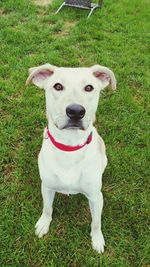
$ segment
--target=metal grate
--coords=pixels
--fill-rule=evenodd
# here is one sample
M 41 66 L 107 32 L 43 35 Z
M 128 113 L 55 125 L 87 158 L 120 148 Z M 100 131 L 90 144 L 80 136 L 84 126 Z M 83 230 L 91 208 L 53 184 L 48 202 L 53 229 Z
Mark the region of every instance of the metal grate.
M 65 3 L 73 6 L 85 7 L 89 7 L 90 9 L 91 5 L 91 1 L 89 0 L 65 0 Z
M 103 7 L 102 6 L 103 0 L 99 0 L 99 3 L 98 4 L 94 3 L 91 3 L 91 0 L 65 0 L 55 13 L 56 14 L 64 7 L 62 6 L 74 7 L 76 8 L 89 9 L 90 11 L 88 15 L 88 19 L 89 18 L 93 11 L 97 8 Z

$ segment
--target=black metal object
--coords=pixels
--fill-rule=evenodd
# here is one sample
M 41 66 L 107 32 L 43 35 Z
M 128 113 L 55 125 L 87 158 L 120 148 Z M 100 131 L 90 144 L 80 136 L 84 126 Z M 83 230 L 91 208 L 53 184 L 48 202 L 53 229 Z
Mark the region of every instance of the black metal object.
M 97 8 L 103 7 L 102 6 L 103 0 L 99 0 L 98 4 L 94 3 L 91 3 L 91 0 L 65 0 L 62 4 L 58 9 L 55 14 L 56 14 L 65 6 L 79 8 L 91 10 L 90 11 L 88 15 L 88 19 L 89 18 L 93 11 Z
M 75 5 L 82 6 L 91 7 L 91 1 L 89 0 L 65 0 L 65 3 L 71 5 Z

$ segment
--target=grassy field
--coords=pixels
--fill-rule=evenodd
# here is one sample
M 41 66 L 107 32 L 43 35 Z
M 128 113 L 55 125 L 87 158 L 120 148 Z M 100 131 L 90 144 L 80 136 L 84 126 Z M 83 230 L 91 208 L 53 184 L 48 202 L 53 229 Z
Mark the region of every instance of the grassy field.
M 148 125 L 149 71 L 150 54 L 148 43 L 150 37 L 149 33 L 150 7 L 148 0 L 120 0 L 116 1 L 104 0 L 103 10 L 98 10 L 87 20 L 87 11 L 64 8 L 56 17 L 54 13 L 62 1 L 57 0 L 47 7 L 39 7 L 26 0 L 2 0 L 0 9 L 1 19 L 1 37 L 3 41 L 0 48 L 1 56 L 1 106 L 2 114 L 0 123 L 1 127 L 1 154 L 2 158 L 1 197 L 1 247 L 0 266 L 25 267 L 121 267 L 150 267 L 150 258 L 148 252 Z M 111 68 L 116 75 L 118 87 L 115 93 L 108 88 L 102 93 L 97 113 L 96 127 L 104 139 L 106 144 L 109 163 L 104 175 L 103 182 L 104 205 L 103 216 L 103 231 L 107 245 L 104 255 L 99 255 L 92 250 L 90 236 L 90 215 L 87 201 L 83 195 L 69 196 L 58 194 L 55 199 L 53 221 L 49 234 L 42 239 L 38 239 L 34 233 L 34 226 L 41 213 L 42 205 L 40 190 L 40 182 L 37 164 L 37 156 L 41 147 L 43 129 L 46 125 L 44 92 L 34 86 L 24 87 L 29 67 L 42 64 L 47 62 L 60 66 L 90 66 L 97 63 Z

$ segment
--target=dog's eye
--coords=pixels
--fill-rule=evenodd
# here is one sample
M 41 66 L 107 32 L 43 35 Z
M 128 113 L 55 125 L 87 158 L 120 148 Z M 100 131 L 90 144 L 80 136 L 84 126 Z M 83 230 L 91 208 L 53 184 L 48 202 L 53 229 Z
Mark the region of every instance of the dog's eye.
M 56 89 L 54 90 L 61 91 L 64 89 L 62 84 L 58 83 L 56 83 L 53 87 Z
M 92 85 L 88 85 L 83 89 L 87 92 L 89 92 L 93 91 L 94 87 Z

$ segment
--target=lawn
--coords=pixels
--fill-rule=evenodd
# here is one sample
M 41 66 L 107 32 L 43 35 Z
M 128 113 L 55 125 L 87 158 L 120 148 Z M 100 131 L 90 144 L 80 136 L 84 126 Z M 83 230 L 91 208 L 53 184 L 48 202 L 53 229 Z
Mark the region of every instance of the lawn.
M 89 20 L 85 19 L 88 11 L 65 8 L 55 17 L 54 12 L 62 2 L 59 0 L 53 1 L 51 5 L 38 7 L 32 1 L 18 0 L 2 0 L 0 9 L 1 19 L 1 66 L 1 108 L 2 112 L 0 124 L 1 128 L 1 156 L 2 160 L 1 193 L 1 247 L 0 266 L 17 267 L 117 267 L 150 267 L 150 257 L 148 253 L 148 213 L 148 173 L 149 164 L 148 159 L 148 109 L 150 94 L 149 72 L 150 54 L 148 43 L 150 39 L 149 29 L 150 13 L 149 0 L 120 0 L 116 1 L 104 0 L 104 7 L 94 12 Z M 104 207 L 102 224 L 107 246 L 103 255 L 99 255 L 92 250 L 90 238 L 90 215 L 87 201 L 83 195 L 68 196 L 57 194 L 54 204 L 53 221 L 49 233 L 42 239 L 38 239 L 34 233 L 34 226 L 41 213 L 42 207 L 42 202 L 40 190 L 40 182 L 37 164 L 37 157 L 41 146 L 43 129 L 46 124 L 44 92 L 32 85 L 26 88 L 25 83 L 29 67 L 40 65 L 47 62 L 60 66 L 90 66 L 97 63 L 109 67 L 115 72 L 118 84 L 116 93 L 107 88 L 101 95 L 97 115 L 96 127 L 106 143 L 109 162 L 103 178 Z

